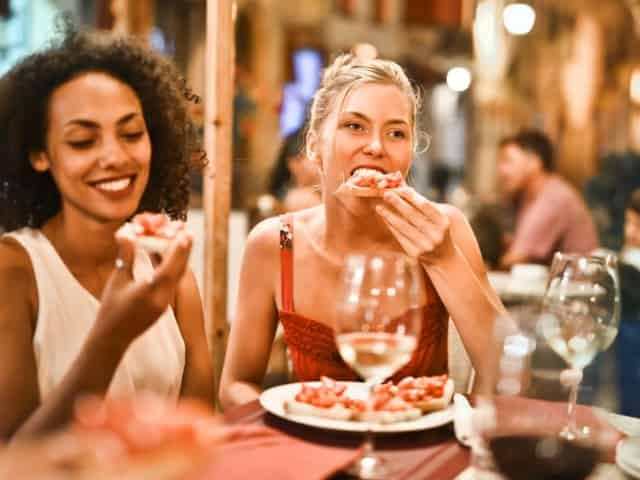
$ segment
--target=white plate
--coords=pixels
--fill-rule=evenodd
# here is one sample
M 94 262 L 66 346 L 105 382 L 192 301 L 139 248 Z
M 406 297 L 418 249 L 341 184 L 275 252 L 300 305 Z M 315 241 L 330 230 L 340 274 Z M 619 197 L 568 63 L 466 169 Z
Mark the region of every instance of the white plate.
M 640 478 L 640 437 L 630 437 L 619 442 L 616 453 L 616 463 L 618 467 L 633 478 Z
M 260 404 L 269 412 L 277 416 L 296 423 L 319 428 L 342 431 L 357 432 L 365 432 L 368 426 L 367 422 L 335 420 L 309 416 L 295 415 L 284 412 L 283 401 L 293 399 L 301 388 L 302 383 L 292 383 L 273 387 L 263 392 L 260 397 Z M 383 425 L 384 424 L 371 424 L 371 430 L 376 433 L 395 433 L 416 431 L 429 429 L 445 425 L 453 420 L 453 408 L 451 404 L 446 409 L 426 414 L 415 420 Z M 346 394 L 354 398 L 367 398 L 367 388 L 363 382 L 338 382 L 347 385 Z M 304 382 L 312 386 L 318 386 L 321 382 Z

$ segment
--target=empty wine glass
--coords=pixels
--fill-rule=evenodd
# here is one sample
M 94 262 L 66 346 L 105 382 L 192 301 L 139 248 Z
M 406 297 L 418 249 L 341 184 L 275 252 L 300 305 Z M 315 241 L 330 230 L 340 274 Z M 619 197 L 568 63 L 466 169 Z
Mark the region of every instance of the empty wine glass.
M 588 256 L 566 254 L 557 252 L 554 257 L 543 302 L 544 315 L 540 318 L 542 331 L 552 349 L 571 367 L 563 373 L 563 382 L 570 387 L 570 394 L 568 410 L 568 423 L 560 435 L 570 440 L 589 435 L 589 429 L 576 427 L 575 410 L 579 385 L 582 379 L 582 370 L 593 361 L 598 352 L 608 348 L 617 335 L 620 312 L 619 286 L 616 255 Z
M 335 322 L 335 332 L 338 349 L 343 359 L 365 382 L 370 392 L 373 386 L 384 381 L 409 362 L 416 348 L 422 323 L 422 307 L 425 303 L 426 294 L 421 270 L 415 261 L 403 255 L 394 253 L 378 253 L 374 254 L 352 254 L 347 257 L 341 275 Z M 386 478 L 390 472 L 390 466 L 373 451 L 371 425 L 369 425 L 363 455 L 350 471 L 360 478 Z

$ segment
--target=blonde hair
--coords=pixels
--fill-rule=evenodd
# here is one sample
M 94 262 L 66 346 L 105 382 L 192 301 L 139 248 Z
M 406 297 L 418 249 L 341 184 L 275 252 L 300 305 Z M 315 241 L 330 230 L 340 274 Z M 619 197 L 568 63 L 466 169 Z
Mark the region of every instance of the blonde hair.
M 322 125 L 336 107 L 341 106 L 348 94 L 360 85 L 367 83 L 378 83 L 394 85 L 399 88 L 401 92 L 405 94 L 409 102 L 411 111 L 412 142 L 415 148 L 417 138 L 421 135 L 417 125 L 417 118 L 421 103 L 421 96 L 419 91 L 412 86 L 406 74 L 400 65 L 392 61 L 375 58 L 363 58 L 350 54 L 342 54 L 324 71 L 320 87 L 315 94 L 310 110 L 306 142 L 307 155 L 311 158 L 313 154 L 310 149 L 312 137 L 319 138 Z

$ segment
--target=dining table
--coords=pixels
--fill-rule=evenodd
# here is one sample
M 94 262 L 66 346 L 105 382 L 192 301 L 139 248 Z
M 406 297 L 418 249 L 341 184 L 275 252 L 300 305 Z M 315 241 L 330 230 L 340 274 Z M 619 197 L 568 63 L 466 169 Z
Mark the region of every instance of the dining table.
M 424 430 L 391 434 L 376 435 L 375 448 L 391 465 L 394 472 L 388 479 L 393 480 L 409 479 L 474 480 L 502 477 L 492 474 L 478 474 L 471 465 L 472 457 L 469 449 L 456 440 L 451 422 L 441 426 Z M 363 433 L 344 432 L 312 427 L 267 412 L 257 400 L 230 409 L 224 413 L 225 424 L 232 426 L 251 425 L 269 428 L 294 439 L 300 443 L 318 448 L 324 447 L 334 449 L 342 454 L 349 463 L 358 457 L 363 443 Z M 578 420 L 583 422 L 604 421 L 616 436 L 616 441 L 625 437 L 625 427 L 620 425 L 632 425 L 632 429 L 640 429 L 640 420 L 613 415 L 582 405 L 578 407 Z M 559 402 L 549 407 L 543 402 L 527 399 L 518 399 L 526 403 L 515 408 L 540 408 L 540 421 L 552 424 L 564 421 L 566 413 L 566 403 Z M 325 478 L 336 480 L 352 478 L 345 471 L 346 464 L 337 467 L 333 465 L 320 477 L 306 476 L 300 452 L 292 455 L 288 463 L 298 472 L 288 478 L 312 479 Z M 621 480 L 626 477 L 614 464 L 615 447 L 607 453 L 607 459 L 590 475 L 589 480 Z M 271 475 L 267 467 L 262 478 L 279 478 Z M 287 467 L 280 466 L 280 477 Z M 322 453 L 317 453 L 314 458 L 322 457 Z M 335 454 L 326 458 L 336 459 Z M 251 455 L 247 454 L 249 462 Z

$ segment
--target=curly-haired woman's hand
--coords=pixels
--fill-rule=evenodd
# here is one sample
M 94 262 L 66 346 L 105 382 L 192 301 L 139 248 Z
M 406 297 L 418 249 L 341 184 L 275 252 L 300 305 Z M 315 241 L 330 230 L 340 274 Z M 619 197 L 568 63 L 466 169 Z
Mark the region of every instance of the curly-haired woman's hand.
M 426 265 L 436 263 L 441 259 L 453 254 L 455 250 L 450 231 L 450 219 L 441 206 L 429 201 L 410 187 L 405 187 L 384 193 L 383 202 L 377 206 L 376 210 L 406 253 Z
M 135 253 L 134 241 L 129 236 L 117 235 L 119 253 L 115 268 L 102 295 L 101 306 L 94 329 L 96 333 L 115 342 L 121 346 L 126 346 L 154 324 L 174 299 L 178 285 L 187 268 L 193 237 L 187 232 L 182 230 L 171 242 L 169 247 L 149 279 L 134 279 L 132 269 Z

